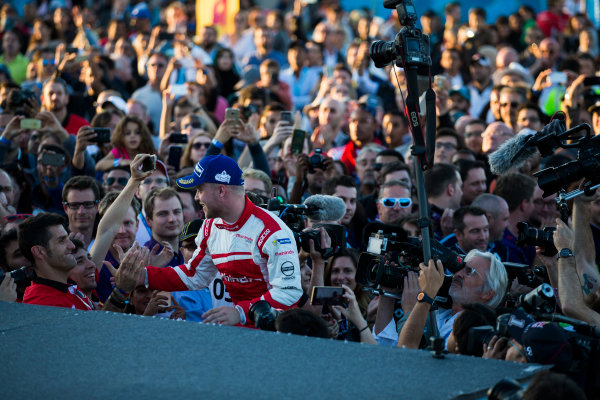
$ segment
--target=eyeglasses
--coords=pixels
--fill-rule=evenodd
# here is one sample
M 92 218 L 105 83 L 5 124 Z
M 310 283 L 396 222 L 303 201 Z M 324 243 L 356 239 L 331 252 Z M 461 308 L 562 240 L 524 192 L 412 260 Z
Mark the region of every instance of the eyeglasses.
M 202 148 L 208 149 L 210 146 L 210 142 L 203 143 L 199 142 L 195 143 L 193 143 L 191 147 L 196 150 L 200 150 Z
M 167 184 L 167 179 L 165 178 L 157 178 L 151 179 L 153 178 L 148 178 L 142 181 L 142 185 L 151 185 L 153 182 L 157 184 L 158 185 Z
M 11 214 L 13 215 L 8 215 L 3 218 L 8 222 L 13 222 L 17 220 L 24 220 L 34 215 L 32 214 Z
M 124 177 L 117 178 L 113 177 L 110 177 L 105 179 L 104 184 L 107 186 L 113 185 L 115 182 L 116 181 L 119 185 L 124 186 L 126 186 L 128 182 L 128 179 Z
M 412 202 L 413 201 L 409 198 L 399 198 L 387 197 L 389 198 L 385 198 L 379 199 L 379 203 L 383 205 L 384 207 L 391 208 L 395 207 L 397 203 L 401 208 L 407 208 L 411 206 Z
M 0 193 L 3 193 L 12 192 L 13 190 L 12 186 L 0 186 Z
M 95 207 L 98 203 L 99 201 L 98 200 L 94 201 L 74 202 L 63 202 L 64 205 L 71 210 L 79 210 L 82 205 L 85 209 L 91 209 Z
M 151 67 L 160 68 L 165 68 L 166 66 L 166 64 L 160 63 L 153 63 L 151 64 L 147 64 Z
M 51 59 L 45 59 L 42 61 L 42 65 L 44 66 L 51 65 L 55 65 L 56 63 L 57 62 L 53 59 L 49 60 Z
M 500 103 L 500 107 L 505 107 L 510 106 L 512 108 L 516 108 L 518 107 L 520 103 L 516 102 L 512 102 L 508 103 Z
M 457 146 L 455 144 L 447 142 L 436 142 L 436 148 L 439 149 L 443 148 L 447 150 L 452 150 L 457 148 Z
M 476 274 L 480 276 L 481 278 L 481 275 L 476 269 L 469 266 L 466 266 L 464 267 L 465 275 L 470 277 Z

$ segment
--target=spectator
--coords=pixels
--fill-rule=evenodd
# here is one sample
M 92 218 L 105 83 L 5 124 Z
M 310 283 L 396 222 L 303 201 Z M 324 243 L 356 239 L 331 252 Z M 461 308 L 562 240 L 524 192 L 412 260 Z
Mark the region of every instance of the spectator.
M 280 74 L 280 79 L 288 85 L 291 89 L 291 94 L 294 107 L 295 110 L 301 110 L 311 102 L 313 92 L 318 85 L 320 69 L 307 66 L 307 51 L 304 42 L 300 41 L 295 41 L 290 44 L 287 55 L 288 61 L 290 66 L 286 69 L 282 70 Z
M 482 150 L 484 154 L 490 154 L 497 150 L 500 146 L 503 143 L 515 135 L 510 127 L 506 124 L 502 122 L 493 122 L 488 125 L 484 132 L 482 134 Z
M 490 60 L 480 53 L 476 53 L 471 58 L 469 66 L 469 70 L 473 81 L 467 85 L 470 97 L 470 107 L 467 113 L 472 116 L 479 116 L 489 101 L 493 85 L 491 77 L 492 70 Z
M 83 293 L 75 287 L 70 287 L 67 282 L 70 271 L 75 268 L 77 263 L 73 253 L 75 247 L 63 225 L 65 221 L 61 216 L 49 213 L 42 213 L 23 222 L 19 228 L 19 247 L 24 256 L 32 263 L 36 275 L 33 279 L 33 284 L 26 289 L 22 303 L 50 306 L 72 308 L 86 311 L 95 309 L 93 302 Z
M 45 82 L 42 91 L 42 109 L 53 113 L 64 128 L 69 134 L 76 135 L 79 129 L 83 126 L 89 125 L 88 121 L 77 115 L 68 112 L 67 105 L 69 101 L 69 97 L 65 81 L 59 78 L 52 78 Z
M 5 31 L 2 37 L 2 55 L 0 55 L 0 63 L 6 66 L 10 72 L 10 75 L 15 82 L 20 85 L 22 83 L 26 80 L 26 73 L 29 60 L 19 51 L 22 47 L 22 40 L 20 32 L 15 29 L 10 29 L 12 30 Z
M 138 89 L 132 94 L 131 98 L 140 102 L 146 107 L 147 112 L 150 117 L 153 126 L 156 132 L 160 126 L 160 119 L 162 111 L 162 96 L 160 86 L 168 61 L 168 59 L 166 55 L 159 53 L 154 53 L 149 58 L 146 65 L 146 68 L 148 76 L 148 83 L 143 87 Z
M 464 206 L 456 210 L 453 216 L 454 231 L 456 238 L 456 244 L 450 247 L 450 243 L 443 242 L 445 245 L 460 254 L 466 255 L 471 250 L 476 249 L 484 252 L 488 250 L 489 238 L 489 226 L 485 211 L 472 206 Z
M 489 230 L 490 242 L 497 242 L 501 241 L 505 231 L 508 227 L 509 219 L 509 211 L 507 202 L 502 197 L 492 194 L 485 193 L 478 196 L 471 204 L 473 206 L 484 210 L 489 224 Z
M 357 205 L 357 185 L 353 178 L 344 175 L 328 179 L 324 184 L 323 189 L 323 194 L 337 197 L 345 201 L 346 212 L 340 223 L 346 227 L 347 237 L 347 242 L 350 247 L 360 249 L 363 247 L 362 240 L 362 231 L 364 224 L 362 210 L 357 214 L 358 203 Z
M 457 150 L 464 147 L 464 140 L 453 130 L 447 128 L 443 128 L 438 130 L 436 137 L 434 159 L 434 163 L 450 163 L 453 155 L 455 154 Z
M 450 164 L 436 164 L 430 169 L 425 172 L 425 187 L 430 208 L 430 216 L 432 220 L 434 235 L 439 240 L 448 234 L 452 232 L 453 228 L 451 221 L 454 210 L 460 206 L 462 195 L 462 180 L 459 172 L 457 168 Z
M 86 249 L 91 248 L 93 241 L 94 228 L 98 211 L 98 203 L 100 199 L 100 191 L 96 182 L 93 178 L 86 176 L 75 176 L 67 181 L 62 191 L 63 207 L 68 219 L 68 226 L 69 232 L 82 234 L 82 241 Z
M 477 156 L 482 156 L 482 135 L 485 129 L 485 124 L 482 120 L 475 119 L 467 123 L 464 134 L 466 148 L 473 152 Z
M 464 160 L 460 160 L 455 163 L 458 166 L 463 184 L 462 187 L 461 205 L 470 205 L 475 198 L 481 194 L 487 192 L 487 180 L 484 167 L 485 167 L 485 163 L 478 161 Z
M 378 216 L 378 220 L 386 224 L 395 225 L 399 225 L 401 219 L 405 216 L 411 213 L 412 200 L 410 188 L 404 182 L 398 181 L 389 181 L 381 186 L 377 204 Z
M 96 268 L 83 242 L 77 239 L 71 239 L 75 248 L 72 253 L 75 259 L 76 263 L 75 267 L 70 271 L 68 279 L 76 284 L 78 289 L 86 295 L 91 300 L 97 299 L 94 292 L 97 286 L 96 277 Z M 94 302 L 96 307 L 98 302 Z
M 273 32 L 269 29 L 265 27 L 260 27 L 254 30 L 254 44 L 256 47 L 256 51 L 245 58 L 242 65 L 253 65 L 257 66 L 267 59 L 272 59 L 278 62 L 281 67 L 286 68 L 288 64 L 285 56 L 280 52 L 273 50 Z
M 499 177 L 496 184 L 495 194 L 501 197 L 507 202 L 510 213 L 509 218 L 508 226 L 504 233 L 502 242 L 509 251 L 508 261 L 531 265 L 533 261 L 535 253 L 535 249 L 531 246 L 523 248 L 516 245 L 518 234 L 517 224 L 520 222 L 528 222 L 534 208 L 532 201 L 536 183 L 531 177 L 518 173 L 509 173 Z

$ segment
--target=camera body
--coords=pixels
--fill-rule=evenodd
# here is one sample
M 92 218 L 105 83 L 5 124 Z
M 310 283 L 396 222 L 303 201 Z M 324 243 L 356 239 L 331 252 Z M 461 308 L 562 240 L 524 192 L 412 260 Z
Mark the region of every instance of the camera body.
M 419 239 L 405 236 L 400 236 L 395 233 L 385 233 L 381 230 L 371 235 L 367 250 L 360 255 L 356 275 L 356 281 L 368 289 L 376 289 L 379 285 L 396 288 L 403 289 L 403 282 L 409 271 L 420 272 L 419 264 L 423 262 L 422 243 Z M 431 243 L 431 254 L 433 259 L 441 260 L 445 268 L 454 273 L 458 271 L 464 267 L 464 261 L 461 257 L 432 238 Z M 440 292 L 445 288 L 450 286 L 445 283 Z
M 323 170 L 324 168 L 324 163 L 323 165 L 324 158 L 322 154 L 322 149 L 316 149 L 314 150 L 314 154 L 309 157 L 309 171 L 310 173 L 314 173 L 316 168 Z
M 8 94 L 6 100 L 6 104 L 5 108 L 14 114 L 19 115 L 26 115 L 24 108 L 25 105 L 29 99 L 35 99 L 36 97 L 35 93 L 29 90 L 17 89 L 12 89 Z
M 546 227 L 542 229 L 532 228 L 525 222 L 520 222 L 517 224 L 518 234 L 516 244 L 521 247 L 531 246 L 538 246 L 544 248 L 543 255 L 550 256 L 557 254 L 557 250 L 554 245 L 553 239 L 553 235 L 557 228 L 550 227 Z
M 370 51 L 370 55 L 377 68 L 381 68 L 393 62 L 400 66 L 407 67 L 417 67 L 419 74 L 428 75 L 428 71 L 429 67 L 432 63 L 430 55 L 430 37 L 414 26 L 417 20 L 417 14 L 412 0 L 392 0 L 384 2 L 384 7 L 397 10 L 399 19 L 403 27 L 393 40 L 389 42 L 381 41 L 375 41 L 371 44 Z
M 256 328 L 263 330 L 272 331 L 276 331 L 275 324 L 276 319 L 282 311 L 273 308 L 266 300 L 260 300 L 253 304 L 249 311 L 249 317 L 252 322 L 254 322 Z

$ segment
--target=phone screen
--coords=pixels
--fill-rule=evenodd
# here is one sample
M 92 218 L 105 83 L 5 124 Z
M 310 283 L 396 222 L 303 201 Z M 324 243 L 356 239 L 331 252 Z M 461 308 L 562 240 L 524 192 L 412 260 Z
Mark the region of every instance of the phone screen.
M 304 143 L 306 135 L 306 132 L 302 130 L 298 129 L 294 129 L 293 132 L 291 146 L 291 150 L 292 154 L 302 154 L 304 147 Z
M 311 296 L 311 305 L 344 305 L 344 297 L 343 299 L 344 290 L 342 287 L 322 286 L 314 286 Z

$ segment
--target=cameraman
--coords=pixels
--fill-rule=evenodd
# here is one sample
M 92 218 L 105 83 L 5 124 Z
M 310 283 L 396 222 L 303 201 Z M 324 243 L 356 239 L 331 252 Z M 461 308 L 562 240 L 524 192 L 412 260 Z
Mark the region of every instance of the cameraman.
M 479 303 L 487 305 L 492 308 L 498 307 L 506 292 L 508 278 L 504 266 L 494 255 L 488 252 L 483 252 L 474 249 L 469 252 L 465 258 L 465 267 L 454 274 L 449 294 L 452 300 L 452 308 L 448 309 L 439 308 L 437 314 L 437 324 L 440 334 L 447 343 L 455 320 L 462 310 L 462 304 L 473 303 Z M 393 299 L 381 297 L 377 317 L 376 325 L 380 331 L 375 333 L 379 344 L 388 345 L 395 343 L 396 331 L 394 327 L 392 315 L 393 309 Z M 411 318 L 412 311 L 408 317 L 411 322 L 411 327 L 404 337 L 401 345 L 414 348 L 418 347 L 423 331 L 416 338 L 415 327 L 424 326 L 427 316 L 427 312 L 423 312 L 423 306 L 419 306 L 417 316 Z M 437 291 L 431 297 L 424 287 L 420 286 L 425 295 L 416 303 L 425 302 L 431 305 Z M 409 322 L 407 318 L 405 326 Z M 400 327 L 398 331 L 405 328 Z

